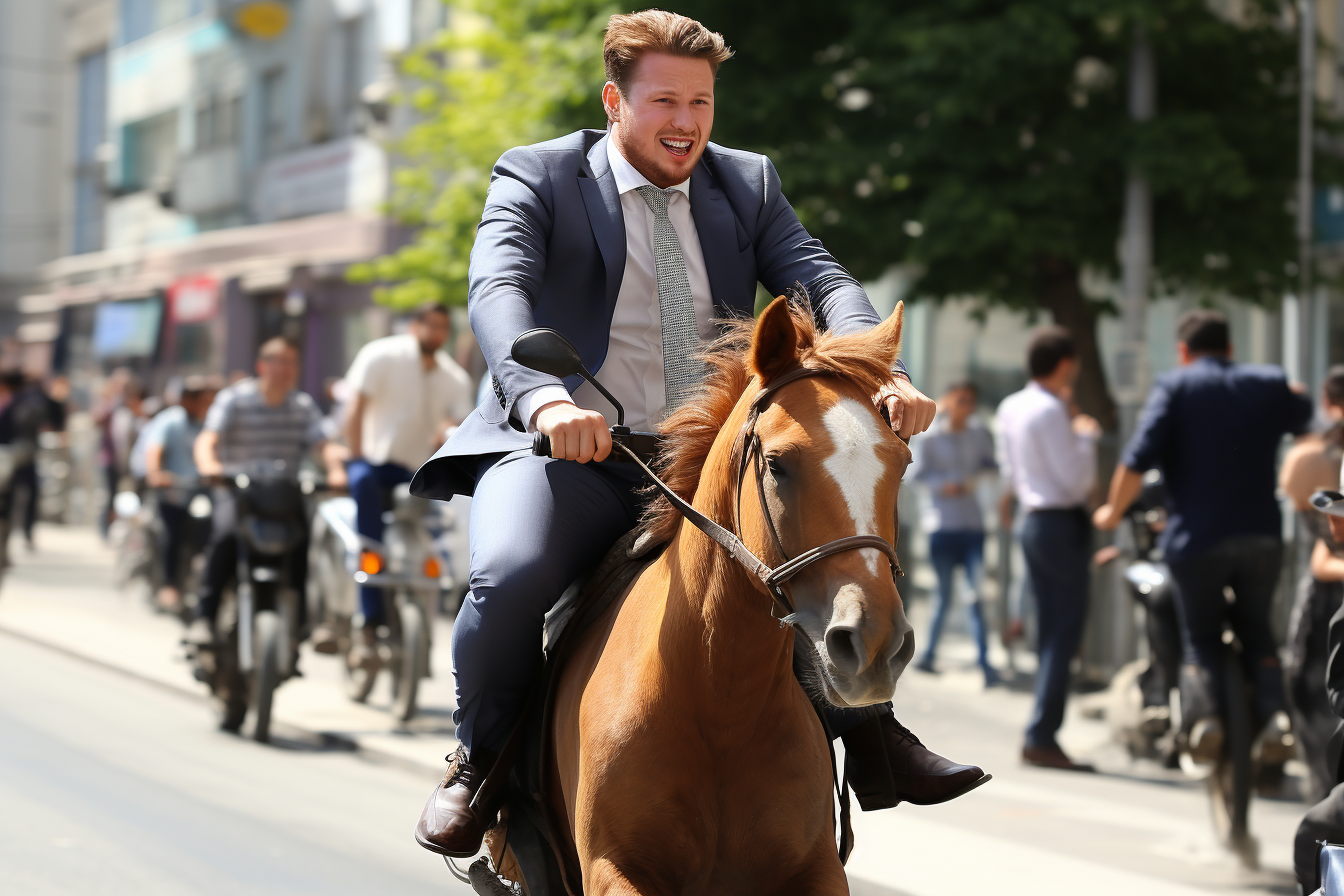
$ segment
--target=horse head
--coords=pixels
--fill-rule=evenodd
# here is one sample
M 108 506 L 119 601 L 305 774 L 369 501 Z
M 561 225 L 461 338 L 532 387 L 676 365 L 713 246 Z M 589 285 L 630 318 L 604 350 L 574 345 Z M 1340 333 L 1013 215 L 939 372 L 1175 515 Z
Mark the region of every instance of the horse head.
M 874 535 L 896 545 L 898 488 L 911 456 L 908 445 L 893 432 L 873 399 L 878 389 L 887 382 L 900 345 L 904 306 L 899 305 L 887 321 L 866 333 L 844 337 L 818 333 L 808 313 L 779 298 L 760 317 L 752 335 L 748 365 L 763 388 L 800 367 L 815 372 L 781 386 L 755 424 L 763 463 L 760 489 L 744 488 L 740 523 L 743 539 L 767 559 L 781 547 L 791 557 L 845 536 Z M 860 706 L 891 700 L 897 681 L 914 654 L 915 642 L 887 556 L 875 548 L 865 548 L 832 554 L 804 568 L 788 584 L 796 626 L 805 635 L 818 686 L 826 698 L 837 705 Z

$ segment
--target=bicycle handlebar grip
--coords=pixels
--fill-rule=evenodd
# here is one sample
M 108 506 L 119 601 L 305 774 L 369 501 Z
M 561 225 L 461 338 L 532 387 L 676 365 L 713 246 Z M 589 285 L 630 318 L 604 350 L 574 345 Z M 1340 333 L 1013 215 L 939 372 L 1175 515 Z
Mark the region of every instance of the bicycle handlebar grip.
M 542 432 L 538 431 L 534 433 L 532 449 L 532 453 L 536 456 L 545 457 L 550 457 L 552 452 L 550 438 Z

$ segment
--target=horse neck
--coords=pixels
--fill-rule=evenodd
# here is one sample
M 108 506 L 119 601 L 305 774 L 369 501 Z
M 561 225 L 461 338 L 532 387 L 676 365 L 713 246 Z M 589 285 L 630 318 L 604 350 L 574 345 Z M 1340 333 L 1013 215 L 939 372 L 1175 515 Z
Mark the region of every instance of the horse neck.
M 678 656 L 686 661 L 684 673 L 703 676 L 706 694 L 713 697 L 703 705 L 719 705 L 740 718 L 744 704 L 756 703 L 764 707 L 797 687 L 792 674 L 793 631 L 770 616 L 772 602 L 755 579 L 719 545 L 684 519 L 665 554 L 671 575 L 667 618 L 679 644 Z M 707 458 L 692 505 L 705 516 L 731 530 L 735 525 L 738 474 L 732 448 L 746 418 L 745 402 L 739 402 Z M 751 494 L 744 494 L 743 501 L 753 500 Z

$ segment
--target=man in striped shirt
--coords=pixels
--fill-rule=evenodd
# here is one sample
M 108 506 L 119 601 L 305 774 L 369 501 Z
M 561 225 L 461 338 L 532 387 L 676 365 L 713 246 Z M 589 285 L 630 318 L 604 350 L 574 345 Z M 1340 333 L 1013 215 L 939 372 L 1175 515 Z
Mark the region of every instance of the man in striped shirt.
M 221 391 L 208 411 L 193 452 L 199 474 L 204 478 L 221 476 L 230 471 L 250 468 L 259 463 L 274 464 L 287 475 L 295 475 L 304 457 L 311 452 L 324 458 L 330 485 L 343 485 L 345 476 L 337 451 L 327 451 L 320 410 L 308 394 L 296 389 L 300 356 L 296 345 L 284 337 L 275 337 L 262 344 L 256 365 L 257 377 L 241 381 Z M 233 531 L 236 515 L 232 494 L 217 489 L 214 499 L 213 534 L 198 612 L 187 638 L 198 643 L 212 643 L 214 623 L 223 590 L 237 566 L 237 545 Z M 296 562 L 305 565 L 307 550 L 296 550 Z

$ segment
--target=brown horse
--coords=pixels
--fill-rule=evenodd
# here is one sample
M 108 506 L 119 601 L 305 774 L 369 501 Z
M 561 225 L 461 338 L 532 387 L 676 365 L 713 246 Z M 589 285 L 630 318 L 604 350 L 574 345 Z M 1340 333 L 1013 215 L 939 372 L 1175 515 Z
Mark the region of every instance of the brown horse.
M 605 615 L 583 634 L 559 680 L 553 719 L 553 817 L 568 825 L 586 896 L 613 894 L 839 894 L 849 891 L 834 839 L 829 755 L 823 726 L 793 672 L 794 631 L 771 616 L 771 601 L 762 583 L 660 498 L 644 524 L 671 542 Z M 663 428 L 671 440 L 662 466 L 666 482 L 701 513 L 737 533 L 756 556 L 773 565 L 782 562 L 770 526 L 790 557 L 842 536 L 875 535 L 895 544 L 897 490 L 911 453 L 880 416 L 872 397 L 888 379 L 901 340 L 902 308 L 869 333 L 852 336 L 820 334 L 809 315 L 778 298 L 754 325 L 744 322 L 709 349 L 711 372 L 699 396 L 673 414 Z M 835 705 L 862 706 L 888 701 L 915 645 L 887 559 L 879 549 L 867 548 L 834 554 L 800 572 L 787 587 L 821 693 Z M 802 366 L 816 375 L 791 380 L 772 395 L 755 423 L 764 459 L 760 491 L 752 481 L 739 490 L 740 437 L 758 391 Z

